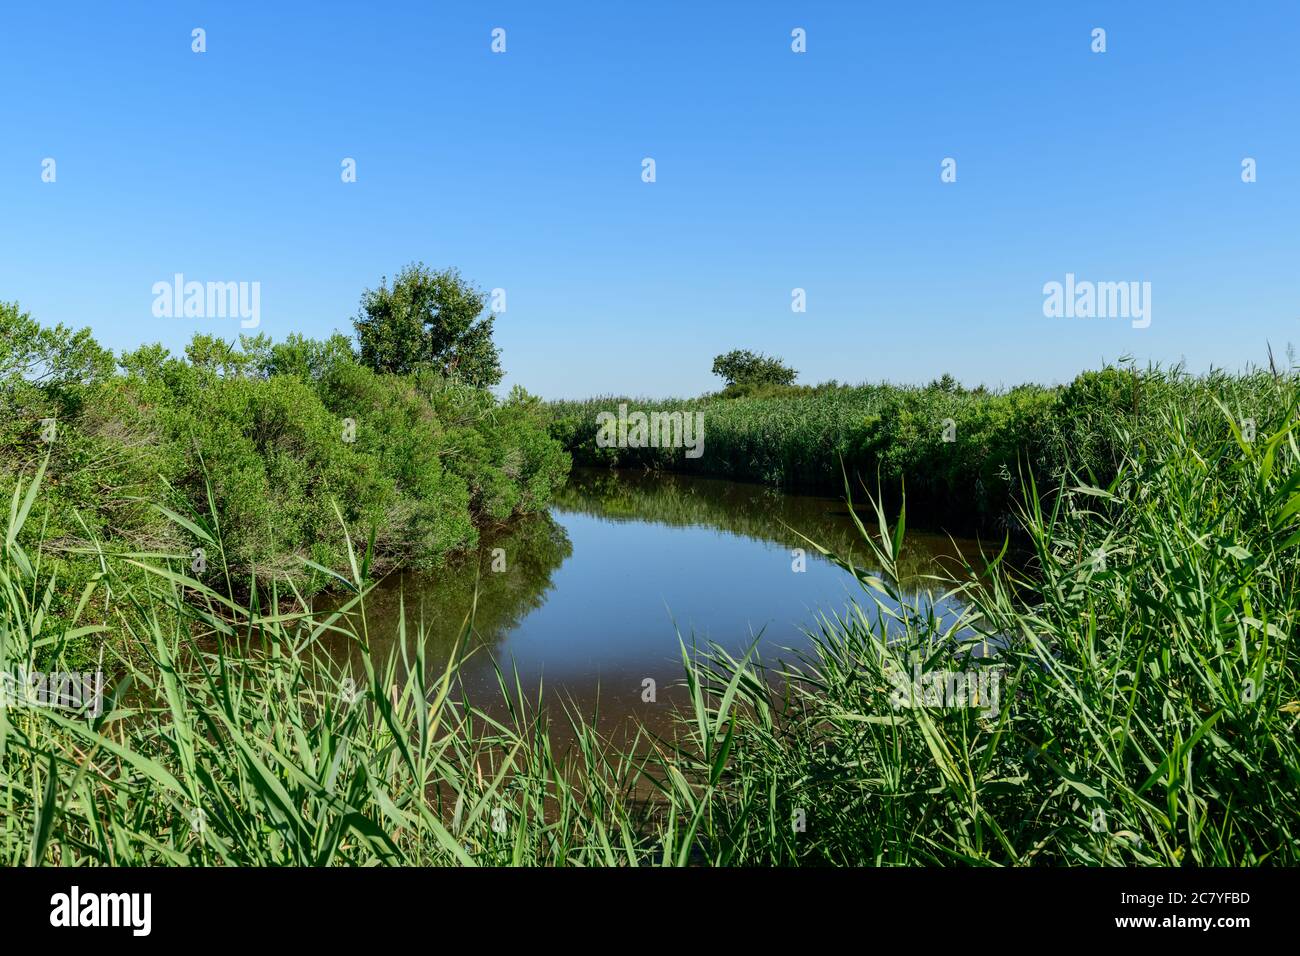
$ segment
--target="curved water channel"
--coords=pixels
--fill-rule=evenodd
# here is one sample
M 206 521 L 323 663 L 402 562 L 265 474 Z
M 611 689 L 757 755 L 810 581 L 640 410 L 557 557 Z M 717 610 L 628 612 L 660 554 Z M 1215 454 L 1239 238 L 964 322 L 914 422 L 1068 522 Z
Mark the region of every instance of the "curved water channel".
M 820 615 L 844 614 L 854 600 L 866 610 L 875 606 L 855 578 L 808 547 L 794 529 L 867 567 L 867 550 L 843 500 L 792 494 L 758 485 L 698 477 L 576 469 L 548 514 L 534 516 L 484 538 L 478 551 L 434 574 L 397 573 L 382 581 L 366 599 L 366 620 L 376 662 L 395 650 L 400 604 L 404 602 L 409 642 L 422 621 L 428 666 L 440 673 L 477 598 L 472 632 L 459 676 L 472 703 L 491 710 L 500 697 L 493 659 L 508 676 L 513 667 L 528 692 L 544 686 L 547 705 L 569 701 L 606 731 L 635 718 L 658 730 L 667 726 L 683 675 L 678 637 L 705 648 L 711 641 L 739 656 L 755 641 L 765 663 L 792 659 L 791 650 L 806 647 Z M 978 555 L 978 542 L 908 529 L 901 572 L 904 589 L 941 591 L 927 576 L 960 567 L 961 554 Z M 646 701 L 646 679 L 654 681 L 656 701 Z M 804 570 L 799 571 L 794 548 L 804 548 Z M 356 652 L 339 645 L 333 653 Z

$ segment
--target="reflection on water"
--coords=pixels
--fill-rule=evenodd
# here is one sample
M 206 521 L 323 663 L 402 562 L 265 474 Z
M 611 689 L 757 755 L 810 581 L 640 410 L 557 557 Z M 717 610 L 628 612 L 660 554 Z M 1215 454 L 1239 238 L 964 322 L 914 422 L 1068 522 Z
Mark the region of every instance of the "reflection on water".
M 678 633 L 689 644 L 715 642 L 740 655 L 757 636 L 762 657 L 771 662 L 808 643 L 804 628 L 816 628 L 817 615 L 843 613 L 855 599 L 865 609 L 875 606 L 852 576 L 809 549 L 797 532 L 866 566 L 866 548 L 842 500 L 786 494 L 766 487 L 707 478 L 577 470 L 548 515 L 535 516 L 484 538 L 477 553 L 436 573 L 394 575 L 380 584 L 366 600 L 366 625 L 377 661 L 394 649 L 400 602 L 404 602 L 408 636 L 424 624 L 428 665 L 441 671 L 472 609 L 473 625 L 461 679 L 472 702 L 487 707 L 498 697 L 493 660 L 507 673 L 516 668 L 525 688 L 535 690 L 539 682 L 591 715 L 599 702 L 600 724 L 609 727 L 633 715 L 656 727 L 667 722 L 673 687 L 682 679 Z M 905 589 L 929 590 L 928 576 L 974 552 L 976 543 L 909 531 L 900 572 Z M 645 680 L 655 681 L 657 702 L 642 700 Z M 805 548 L 804 571 L 797 571 L 792 548 Z
M 869 566 L 866 546 L 844 500 L 785 493 L 769 486 L 678 475 L 577 469 L 557 498 L 558 508 L 617 521 L 649 521 L 669 526 L 706 528 L 786 548 L 808 547 L 801 534 L 861 566 Z M 962 553 L 975 554 L 977 542 L 957 539 L 956 545 L 945 535 L 910 530 L 898 570 L 903 587 L 925 588 L 930 577 L 942 570 L 959 571 Z M 875 518 L 860 499 L 854 506 L 868 530 L 876 531 Z

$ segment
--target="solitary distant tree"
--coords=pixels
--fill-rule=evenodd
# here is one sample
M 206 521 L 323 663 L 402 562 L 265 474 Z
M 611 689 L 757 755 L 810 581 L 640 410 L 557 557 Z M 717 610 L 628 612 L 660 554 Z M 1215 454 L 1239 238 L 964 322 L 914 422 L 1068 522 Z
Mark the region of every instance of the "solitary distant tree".
M 402 269 L 389 288 L 385 277 L 378 289 L 367 290 L 362 297 L 360 309 L 354 320 L 360 347 L 360 362 L 377 371 L 407 374 L 426 363 L 477 387 L 496 385 L 503 377 L 498 350 L 491 338 L 494 316 L 484 314 L 486 295 L 463 279 L 457 269 L 430 270 L 422 263 L 413 263 Z
M 715 357 L 712 368 L 713 374 L 720 376 L 728 386 L 739 385 L 791 385 L 799 373 L 777 358 L 746 350 L 733 350 Z

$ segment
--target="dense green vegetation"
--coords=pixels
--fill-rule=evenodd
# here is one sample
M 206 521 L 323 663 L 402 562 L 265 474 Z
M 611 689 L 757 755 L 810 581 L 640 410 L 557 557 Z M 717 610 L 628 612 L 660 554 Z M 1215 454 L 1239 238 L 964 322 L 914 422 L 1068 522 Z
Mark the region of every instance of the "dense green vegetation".
M 490 386 L 499 383 L 503 375 L 498 350 L 491 339 L 494 315 L 484 313 L 488 302 L 485 294 L 464 280 L 456 269 L 432 270 L 420 263 L 411 263 L 400 272 L 390 288 L 385 278 L 377 289 L 366 290 L 354 322 L 362 364 L 378 371 L 408 374 L 423 368 L 437 369 L 473 386 Z
M 6 496 L 49 455 L 43 492 L 24 528 L 25 544 L 41 540 L 43 560 L 57 579 L 47 613 L 65 617 L 105 568 L 95 548 L 139 556 L 186 553 L 197 577 L 208 581 L 218 567 L 244 593 L 253 581 L 287 583 L 307 594 L 321 588 L 346 566 L 345 532 L 368 545 L 373 569 L 438 567 L 448 554 L 475 548 L 480 529 L 544 508 L 569 471 L 569 458 L 547 432 L 540 402 L 516 388 L 504 401 L 447 370 L 422 362 L 403 375 L 370 369 L 341 334 L 322 342 L 291 335 L 284 343 L 244 335 L 238 344 L 198 334 L 179 357 L 154 344 L 114 357 L 85 331 L 41 327 L 15 305 L 0 306 L 0 492 Z M 203 527 L 220 532 L 221 555 L 213 554 L 201 539 Z M 82 612 L 106 615 L 105 598 Z
M 711 370 L 713 374 L 722 377 L 729 394 L 739 394 L 745 390 L 775 386 L 792 386 L 798 374 L 796 370 L 789 367 L 780 359 L 748 350 L 733 350 L 715 357 Z
M 891 508 L 898 507 L 897 491 L 905 486 L 909 505 L 929 525 L 959 531 L 1011 528 L 1023 478 L 1032 478 L 1040 488 L 1054 489 L 1072 470 L 1103 484 L 1115 476 L 1124 457 L 1139 443 L 1158 439 L 1157 425 L 1178 408 L 1222 422 L 1216 409 L 1206 407 L 1203 394 L 1215 394 L 1241 419 L 1267 420 L 1275 411 L 1275 376 L 1263 371 L 1237 376 L 1215 374 L 1203 379 L 1175 371 L 1112 367 L 1084 373 L 1066 387 L 1026 385 L 1003 391 L 962 388 L 948 376 L 922 388 L 892 385 L 753 386 L 689 400 L 646 400 L 612 397 L 550 403 L 551 431 L 579 464 L 664 469 L 768 483 L 794 490 L 840 493 L 845 475 L 885 490 Z M 702 456 L 688 459 L 679 447 L 597 447 L 597 413 L 617 410 L 621 401 L 638 411 L 703 410 L 705 443 Z
M 341 532 L 352 596 L 336 613 L 320 615 L 273 583 L 240 595 L 224 569 L 205 580 L 190 573 L 188 550 L 127 560 L 105 552 L 76 612 L 61 622 L 44 615 L 46 596 L 56 589 L 44 501 L 58 492 L 39 462 L 16 480 L 0 562 L 0 663 L 24 667 L 89 627 L 84 612 L 103 605 L 133 646 L 112 660 L 114 701 L 92 721 L 40 706 L 0 710 L 0 860 L 6 863 L 371 864 L 1295 864 L 1300 861 L 1300 686 L 1296 638 L 1300 623 L 1300 382 L 1295 375 L 1197 379 L 1155 373 L 1087 375 L 1066 391 L 990 397 L 897 389 L 882 396 L 926 409 L 916 442 L 936 409 L 959 411 L 969 427 L 987 418 L 1033 420 L 1065 406 L 1081 420 L 1047 429 L 1093 439 L 1072 449 L 1109 478 L 1063 473 L 1057 495 L 1028 481 L 1017 520 L 1035 555 L 1031 570 L 972 567 L 937 585 L 965 604 L 959 619 L 936 623 L 932 597 L 911 598 L 896 585 L 906 526 L 880 510 L 860 529 L 871 567 L 852 567 L 863 584 L 862 614 L 820 622 L 816 647 L 772 682 L 758 661 L 682 647 L 690 706 L 675 738 L 614 749 L 573 713 L 575 749 L 555 753 L 534 694 L 502 675 L 508 718 L 493 718 L 455 693 L 456 658 L 428 679 L 419 618 L 403 618 L 396 637 L 410 659 L 373 660 L 366 612 L 368 570 Z M 1002 686 L 997 711 L 919 700 L 896 708 L 897 675 L 998 671 Z M 818 435 L 861 392 L 828 389 L 797 400 L 825 416 L 803 434 Z M 356 640 L 361 668 L 318 655 L 316 639 L 328 629 Z M 762 407 L 738 402 L 710 410 L 741 435 Z M 222 527 L 198 521 L 176 528 L 223 556 Z M 889 413 L 883 434 L 900 427 L 904 409 Z M 709 437 L 726 443 L 726 424 Z

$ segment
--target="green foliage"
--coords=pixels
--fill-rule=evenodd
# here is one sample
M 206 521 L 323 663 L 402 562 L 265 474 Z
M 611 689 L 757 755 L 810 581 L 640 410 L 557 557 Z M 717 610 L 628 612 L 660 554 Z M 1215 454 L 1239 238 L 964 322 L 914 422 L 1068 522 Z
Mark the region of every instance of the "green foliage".
M 947 373 L 944 373 L 941 378 L 931 383 L 930 388 L 950 393 L 961 391 L 961 387 L 954 377 Z
M 787 386 L 792 384 L 797 376 L 797 371 L 786 366 L 781 359 L 746 350 L 734 350 L 715 357 L 712 367 L 712 373 L 721 377 L 727 386 L 763 386 L 768 385 Z
M 465 281 L 455 269 L 432 271 L 419 262 L 404 267 L 389 289 L 386 277 L 378 289 L 366 290 L 354 323 L 360 347 L 360 362 L 375 371 L 409 374 L 426 365 L 478 387 L 489 387 L 500 382 L 502 375 L 498 351 L 491 339 L 494 316 L 481 317 L 487 304 L 485 295 Z
M 501 402 L 489 392 L 429 369 L 409 376 L 376 373 L 360 364 L 343 335 L 317 342 L 296 335 L 281 343 L 246 335 L 239 344 L 197 334 L 181 359 L 155 344 L 121 355 L 121 373 L 114 376 L 112 355 L 95 344 L 87 330 L 43 329 L 12 306 L 0 316 L 0 363 L 7 372 L 0 395 L 0 493 L 8 494 L 48 451 L 47 487 L 23 533 L 42 536 L 62 579 L 50 613 L 67 614 L 98 565 L 86 552 L 94 540 L 118 552 L 152 553 L 207 548 L 197 533 L 168 519 L 164 509 L 221 530 L 223 555 L 205 555 L 206 574 L 229 573 L 246 589 L 250 580 L 288 580 L 308 593 L 325 586 L 346 562 L 346 534 L 367 542 L 374 535 L 371 569 L 438 567 L 450 553 L 474 548 L 480 528 L 544 509 L 569 470 L 569 457 L 547 434 L 544 409 L 520 389 Z M 44 440 L 52 420 L 55 440 Z
M 1026 482 L 1017 518 L 1035 556 L 1027 572 L 991 559 L 934 581 L 934 592 L 916 597 L 899 586 L 907 541 L 902 519 L 892 526 L 878 500 L 860 533 L 870 570 L 810 542 L 862 583 L 861 605 L 843 619 L 819 619 L 811 650 L 774 670 L 749 655 L 681 647 L 688 704 L 671 739 L 634 732 L 622 746 L 601 738 L 578 712 L 567 712 L 574 747 L 557 754 L 546 718 L 514 678 L 498 673 L 504 717 L 457 693 L 458 655 L 431 662 L 419 613 L 397 615 L 394 655 L 377 660 L 367 624 L 368 580 L 348 540 L 347 601 L 325 614 L 275 588 L 241 596 L 224 577 L 194 577 L 186 550 L 126 560 L 92 545 L 101 562 L 76 611 L 61 620 L 45 614 L 41 598 L 57 587 L 43 537 L 29 529 L 51 487 L 39 464 L 13 488 L 0 561 L 0 666 L 31 667 L 41 646 L 59 656 L 79 636 L 103 632 L 82 613 L 106 603 L 129 645 L 111 659 L 106 713 L 89 719 L 42 706 L 0 709 L 0 865 L 952 865 L 1293 866 L 1300 862 L 1300 447 L 1296 439 L 1300 378 L 1220 375 L 1197 381 L 1151 372 L 1142 377 L 1142 411 L 1094 425 L 1122 456 L 1105 482 L 1070 471 L 1049 489 Z M 897 694 L 917 674 L 998 674 L 996 708 L 992 699 L 930 700 Z M 968 414 L 973 429 L 1034 421 L 1055 393 L 1029 391 Z M 314 637 L 326 628 L 355 639 L 357 665 L 321 656 Z M 965 608 L 957 615 L 936 614 L 940 593 Z M 217 528 L 205 539 L 216 555 L 227 551 Z
M 1019 518 L 1036 557 L 1028 573 L 1012 571 L 996 560 L 935 585 L 967 606 L 961 614 L 939 622 L 933 597 L 914 600 L 899 588 L 897 566 L 905 535 L 875 507 L 880 534 L 861 530 L 872 551 L 871 571 L 839 561 L 859 578 L 876 612 L 822 620 L 811 651 L 775 675 L 716 651 L 694 680 L 702 688 L 693 740 L 674 754 L 679 779 L 708 778 L 721 796 L 710 808 L 705 837 L 717 861 L 730 864 L 1251 866 L 1300 862 L 1300 737 L 1300 587 L 1300 450 L 1295 439 L 1300 380 L 1252 382 L 1267 402 L 1252 442 L 1237 427 L 1239 413 L 1213 396 L 1182 391 L 1179 405 L 1159 403 L 1138 444 L 1123 418 L 1109 425 L 1114 447 L 1129 447 L 1111 480 L 1100 486 L 1075 473 L 1049 501 L 1031 485 Z M 998 673 L 998 701 L 928 701 L 894 696 L 918 674 L 936 675 Z M 1169 376 L 1147 376 L 1148 394 L 1187 387 Z M 806 833 L 782 825 L 803 809 Z M 726 750 L 721 773 L 701 758 Z M 793 693 L 780 697 L 768 687 L 772 675 Z
M 97 344 L 88 329 L 73 331 L 60 324 L 50 328 L 42 327 L 25 312 L 20 312 L 17 303 L 0 303 L 0 387 L 11 393 L 23 385 L 46 386 L 68 386 L 92 383 L 111 375 L 113 368 L 112 354 Z
M 1216 395 L 1261 420 L 1275 379 L 1265 371 L 1197 379 L 1177 370 L 1110 368 L 1083 373 L 1067 387 L 1020 386 L 1004 391 L 965 389 L 948 376 L 923 387 L 882 384 L 755 387 L 687 400 L 645 401 L 616 397 L 551 403 L 551 433 L 580 464 L 664 469 L 768 483 L 795 490 L 836 494 L 846 472 L 855 484 L 881 485 L 897 508 L 896 490 L 906 487 L 909 502 L 927 523 L 959 531 L 1011 528 L 1023 478 L 1032 477 L 1040 487 L 1052 488 L 1070 470 L 1106 482 L 1135 443 L 1144 439 L 1170 408 L 1183 407 L 1199 419 L 1215 420 L 1219 412 L 1205 396 Z M 620 401 L 642 411 L 688 409 L 704 411 L 705 450 L 700 458 L 686 459 L 679 448 L 598 448 L 596 414 L 617 408 Z

